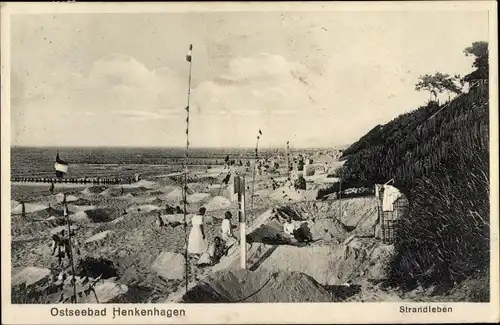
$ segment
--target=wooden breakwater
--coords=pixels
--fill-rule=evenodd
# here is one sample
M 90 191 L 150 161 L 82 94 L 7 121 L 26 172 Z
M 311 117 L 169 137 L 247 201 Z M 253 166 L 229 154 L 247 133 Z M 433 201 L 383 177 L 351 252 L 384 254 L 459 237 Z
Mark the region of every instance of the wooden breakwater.
M 56 178 L 34 177 L 12 177 L 10 182 L 23 183 L 45 183 L 49 184 L 54 183 L 82 184 L 102 185 L 123 184 L 131 184 L 136 181 L 132 178 L 108 178 L 104 177 L 90 178 Z

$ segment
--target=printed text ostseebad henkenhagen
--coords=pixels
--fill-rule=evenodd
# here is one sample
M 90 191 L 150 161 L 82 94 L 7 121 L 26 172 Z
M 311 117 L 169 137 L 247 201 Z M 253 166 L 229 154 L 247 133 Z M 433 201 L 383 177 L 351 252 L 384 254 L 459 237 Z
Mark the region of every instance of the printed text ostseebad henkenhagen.
M 151 316 L 158 316 L 170 318 L 173 317 L 181 317 L 186 315 L 186 311 L 183 309 L 167 309 L 152 307 L 154 308 L 137 308 L 139 307 L 130 308 L 116 307 L 110 308 L 110 312 L 108 315 L 108 308 L 97 309 L 91 308 L 62 308 L 54 307 L 50 309 L 50 315 L 57 317 L 87 316 L 94 317 L 105 317 L 112 314 L 113 318 L 120 317 L 125 317 L 142 316 L 146 317 Z

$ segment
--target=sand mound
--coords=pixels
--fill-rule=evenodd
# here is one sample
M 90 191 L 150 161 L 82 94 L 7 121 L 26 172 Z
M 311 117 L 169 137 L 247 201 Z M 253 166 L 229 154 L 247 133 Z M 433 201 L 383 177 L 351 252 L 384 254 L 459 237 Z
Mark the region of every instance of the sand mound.
M 269 258 L 268 258 L 260 265 L 259 269 L 270 271 L 284 271 L 291 272 L 300 271 L 310 276 L 323 285 L 330 285 L 339 284 L 340 280 L 337 276 L 337 270 L 331 267 L 330 261 L 340 252 L 333 247 L 327 246 L 322 247 L 318 246 L 303 247 L 283 246 L 278 247 Z
M 96 208 L 96 206 L 92 205 L 78 205 L 68 204 L 68 211 L 74 213 L 78 213 L 76 212 L 82 211 L 91 210 Z
M 168 280 L 177 279 L 183 279 L 185 275 L 185 263 L 184 256 L 180 254 L 164 251 L 156 258 L 151 267 L 151 269 L 163 278 Z
M 184 221 L 184 215 L 182 214 L 175 214 L 171 215 L 162 215 L 161 217 L 163 220 L 165 224 L 169 224 L 173 225 L 178 224 L 182 224 Z M 192 215 L 187 215 L 186 218 L 186 222 L 189 224 L 192 218 Z
M 69 215 L 70 220 L 74 222 L 83 223 L 91 222 L 93 220 L 84 212 L 86 211 L 78 211 L 74 213 Z
M 161 198 L 164 201 L 168 202 L 172 204 L 179 204 L 183 199 L 183 194 L 181 189 L 177 188 Z
M 111 230 L 107 230 L 102 232 L 101 232 L 92 236 L 85 241 L 85 243 L 89 243 L 99 241 L 104 239 L 108 237 L 108 236 L 112 234 L 112 232 Z
M 354 281 L 360 281 L 367 280 L 378 282 L 388 279 L 390 262 L 394 254 L 394 249 L 392 245 L 380 245 L 380 243 L 369 238 L 357 238 L 354 234 L 339 245 L 297 247 L 291 246 L 278 246 L 274 252 L 260 264 L 259 269 L 271 271 L 276 271 L 280 270 L 289 271 L 298 271 L 303 272 L 314 278 L 323 285 L 336 285 L 344 283 L 349 280 Z
M 161 204 L 161 200 L 155 197 L 141 196 L 132 196 L 132 195 L 127 197 L 127 200 L 132 203 L 139 204 Z
M 269 198 L 274 201 L 279 202 L 299 201 L 303 201 L 304 199 L 300 192 L 290 187 L 285 186 L 278 188 L 270 193 Z
M 125 185 L 111 187 L 100 193 L 101 196 L 110 197 L 115 197 L 124 195 L 130 193 L 132 194 L 141 193 L 148 191 L 149 189 L 142 186 L 138 186 L 134 184 L 128 185 L 130 184 L 123 184 Z
M 231 202 L 226 198 L 221 196 L 217 196 L 213 198 L 206 204 L 204 206 L 207 210 L 208 211 L 214 211 L 228 208 L 231 206 Z
M 188 195 L 187 198 L 187 202 L 191 204 L 196 203 L 203 201 L 209 197 L 210 197 L 210 194 L 206 193 L 193 193 L 195 194 Z
M 217 272 L 195 286 L 184 295 L 183 301 L 187 303 L 216 303 L 253 302 L 266 302 L 270 303 L 275 302 L 332 302 L 333 298 L 331 294 L 320 285 L 312 278 L 304 274 L 298 272 L 294 273 L 280 272 L 273 273 L 267 272 L 254 272 L 246 270 L 230 270 Z
M 349 235 L 349 233 L 340 222 L 336 220 L 326 219 L 322 219 L 314 222 L 311 227 L 311 231 L 312 235 L 315 240 L 319 239 L 332 240 L 340 242 L 339 243 L 344 241 Z
M 87 188 L 80 192 L 83 194 L 98 194 L 106 190 L 106 187 L 104 186 L 92 186 Z
M 179 188 L 178 186 L 172 185 L 166 185 L 162 187 L 158 190 L 164 193 L 169 193 Z
M 94 287 L 95 293 L 99 300 L 99 303 L 112 303 L 116 302 L 116 303 L 120 302 L 123 297 L 128 293 L 129 289 L 126 285 L 120 284 L 114 283 L 116 282 L 105 280 L 107 281 L 100 282 Z M 82 303 L 86 303 L 93 304 L 97 303 L 93 294 L 89 294 L 89 295 L 85 297 Z
M 68 229 L 67 225 L 63 225 L 56 227 L 52 229 L 51 229 L 50 233 L 51 235 L 60 233 L 63 229 L 64 230 L 66 235 L 67 235 L 67 231 Z M 77 225 L 71 225 L 70 228 L 71 230 L 75 230 L 75 231 L 79 229 L 80 227 Z
M 135 185 L 139 187 L 143 187 L 149 189 L 155 189 L 162 185 L 160 185 L 156 182 L 145 180 L 141 180 L 131 185 Z
M 35 212 L 49 209 L 50 208 L 46 205 L 33 203 L 25 203 L 25 212 L 26 214 L 30 214 Z M 18 214 L 22 214 L 22 205 L 20 204 L 11 210 L 11 214 L 15 215 Z
M 61 202 L 63 202 L 64 198 L 64 193 L 59 193 L 55 195 L 54 196 L 54 201 Z M 79 200 L 79 198 L 73 195 L 66 195 L 66 202 L 74 202 Z
M 112 187 L 114 188 L 109 188 L 100 193 L 101 196 L 114 197 L 119 196 L 123 193 L 121 193 L 121 189 Z
M 50 270 L 45 268 L 31 267 L 26 267 L 12 277 L 11 282 L 11 286 L 18 286 L 23 284 L 27 287 L 32 286 L 30 285 L 36 284 L 44 280 L 49 278 L 50 274 Z

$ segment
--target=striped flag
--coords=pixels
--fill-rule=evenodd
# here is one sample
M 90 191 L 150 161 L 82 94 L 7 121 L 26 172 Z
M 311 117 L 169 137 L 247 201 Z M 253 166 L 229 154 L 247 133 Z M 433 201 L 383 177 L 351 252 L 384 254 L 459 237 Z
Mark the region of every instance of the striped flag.
M 56 157 L 56 161 L 54 166 L 56 171 L 56 177 L 61 178 L 63 178 L 68 172 L 68 163 L 59 158 L 59 153 L 57 153 Z
M 192 58 L 192 48 L 193 48 L 192 44 L 191 44 L 188 52 L 186 56 L 186 60 L 189 62 L 191 62 Z

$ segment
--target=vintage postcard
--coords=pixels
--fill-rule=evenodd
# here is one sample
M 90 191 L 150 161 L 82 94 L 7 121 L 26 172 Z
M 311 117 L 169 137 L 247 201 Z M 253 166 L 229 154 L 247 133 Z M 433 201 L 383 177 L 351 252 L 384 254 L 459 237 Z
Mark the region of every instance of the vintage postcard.
M 497 4 L 493 1 L 372 2 L 62 3 L 1 3 L 2 324 L 171 324 L 469 323 L 499 321 L 498 102 Z

